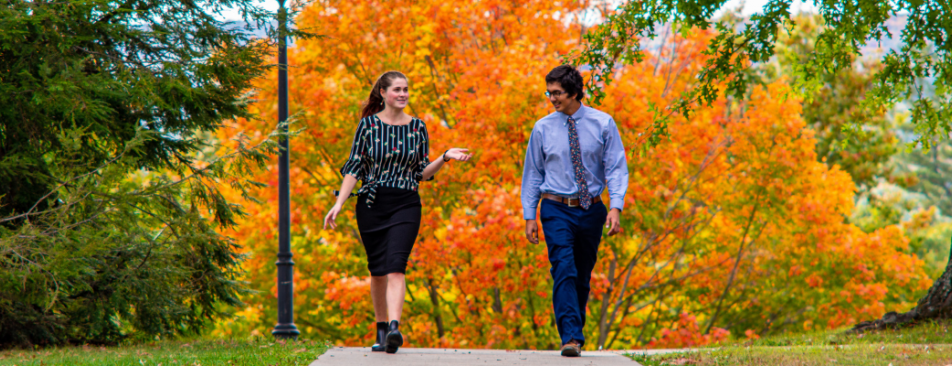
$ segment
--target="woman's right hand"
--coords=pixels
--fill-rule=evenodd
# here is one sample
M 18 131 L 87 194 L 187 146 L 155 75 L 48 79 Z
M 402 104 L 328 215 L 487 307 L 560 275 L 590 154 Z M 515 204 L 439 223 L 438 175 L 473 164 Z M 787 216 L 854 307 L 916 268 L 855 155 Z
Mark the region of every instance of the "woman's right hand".
M 336 224 L 335 220 L 341 209 L 341 204 L 335 204 L 330 210 L 326 216 L 324 222 L 324 229 L 326 230 L 329 224 L 332 229 L 336 229 Z
M 455 147 L 446 151 L 443 156 L 445 162 L 445 159 L 454 159 L 460 161 L 466 161 L 470 159 L 473 155 L 467 154 L 469 149 L 463 148 L 455 148 Z

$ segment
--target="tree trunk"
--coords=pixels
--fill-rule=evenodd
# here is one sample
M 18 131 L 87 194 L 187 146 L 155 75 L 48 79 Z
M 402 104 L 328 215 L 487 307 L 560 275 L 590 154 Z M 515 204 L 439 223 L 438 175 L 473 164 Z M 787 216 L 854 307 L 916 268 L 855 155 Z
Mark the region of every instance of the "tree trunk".
M 503 311 L 501 300 L 500 292 L 499 288 L 493 288 L 493 302 L 492 307 L 493 311 L 497 313 L 497 314 L 501 314 Z
M 942 275 L 937 279 L 929 290 L 926 296 L 919 300 L 915 308 L 905 313 L 888 312 L 880 319 L 862 322 L 854 326 L 849 332 L 860 333 L 869 330 L 881 329 L 899 326 L 908 323 L 923 320 L 952 319 L 952 254 L 950 254 L 949 261 Z
M 431 279 L 427 279 L 426 282 L 432 305 L 433 305 L 433 316 L 437 326 L 438 336 L 441 340 L 445 333 L 441 314 L 440 309 L 439 296 L 435 287 Z
M 597 342 L 597 348 L 601 350 L 604 346 L 611 326 L 608 322 L 608 312 L 610 303 L 614 293 L 614 274 L 617 263 L 617 256 L 613 256 L 609 266 L 608 277 L 609 281 L 609 287 L 604 295 L 603 295 L 599 320 L 598 324 L 599 328 L 599 334 Z

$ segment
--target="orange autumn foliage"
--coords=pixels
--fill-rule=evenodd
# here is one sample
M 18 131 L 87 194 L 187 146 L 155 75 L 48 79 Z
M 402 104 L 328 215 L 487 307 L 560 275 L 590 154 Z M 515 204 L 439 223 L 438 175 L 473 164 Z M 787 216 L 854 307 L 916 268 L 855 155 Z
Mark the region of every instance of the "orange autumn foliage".
M 692 347 L 716 343 L 726 340 L 731 333 L 719 327 L 712 332 L 705 334 L 699 329 L 696 317 L 686 313 L 682 313 L 677 321 L 671 329 L 665 328 L 661 330 L 659 339 L 653 340 L 647 344 L 646 348 L 669 348 Z
M 403 321 L 410 347 L 554 348 L 559 346 L 550 301 L 551 283 L 545 245 L 531 245 L 524 239 L 519 188 L 525 147 L 534 122 L 552 111 L 544 96 L 544 74 L 577 47 L 588 2 L 512 1 L 458 2 L 432 1 L 326 1 L 312 3 L 297 19 L 298 26 L 322 34 L 322 38 L 297 41 L 289 52 L 291 109 L 304 131 L 291 141 L 292 250 L 295 263 L 295 321 L 304 336 L 357 347 L 372 344 L 373 317 L 365 255 L 356 230 L 352 202 L 343 210 L 336 232 L 320 229 L 341 178 L 337 171 L 347 157 L 361 103 L 378 74 L 390 69 L 402 70 L 410 78 L 411 100 L 407 111 L 427 122 L 433 157 L 452 146 L 469 147 L 476 155 L 471 163 L 453 162 L 420 187 L 424 219 L 407 274 L 408 292 Z M 691 32 L 653 43 L 644 63 L 621 68 L 600 109 L 614 116 L 628 151 L 630 178 L 622 234 L 602 241 L 587 318 L 587 344 L 612 348 L 699 345 L 734 336 L 837 327 L 910 304 L 929 283 L 900 228 L 894 226 L 867 235 L 843 219 L 852 211 L 853 185 L 847 173 L 816 163 L 813 136 L 800 118 L 799 103 L 780 82 L 755 90 L 746 101 L 723 98 L 688 117 L 669 114 L 668 138 L 653 148 L 644 148 L 654 122 L 690 85 L 702 66 L 709 33 Z M 276 164 L 253 178 L 272 186 L 259 192 L 260 204 L 244 201 L 249 215 L 239 227 L 227 232 L 247 250 L 246 280 L 258 293 L 245 296 L 247 306 L 233 319 L 216 324 L 216 334 L 237 336 L 270 331 L 276 319 L 275 271 L 277 199 Z M 274 80 L 262 80 L 255 105 L 261 120 L 239 120 L 221 130 L 219 138 L 270 130 L 276 115 Z

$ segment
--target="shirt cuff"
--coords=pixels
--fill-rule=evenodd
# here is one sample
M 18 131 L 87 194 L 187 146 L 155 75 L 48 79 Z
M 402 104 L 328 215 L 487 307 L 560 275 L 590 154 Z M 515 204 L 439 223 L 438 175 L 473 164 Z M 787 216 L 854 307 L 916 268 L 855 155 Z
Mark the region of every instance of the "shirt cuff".
M 623 210 L 624 204 L 624 199 L 622 198 L 611 198 L 610 201 L 610 209 L 615 208 L 619 209 L 621 211 Z
M 537 207 L 534 207 L 530 209 L 524 208 L 524 219 L 527 220 L 535 220 L 536 218 Z

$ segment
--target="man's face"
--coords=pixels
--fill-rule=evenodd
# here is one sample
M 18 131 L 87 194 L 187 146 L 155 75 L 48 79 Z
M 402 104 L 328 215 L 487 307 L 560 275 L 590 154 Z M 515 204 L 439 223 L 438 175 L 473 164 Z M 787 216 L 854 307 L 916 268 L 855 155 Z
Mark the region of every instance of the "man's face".
M 546 92 L 549 100 L 553 105 L 556 111 L 564 113 L 568 108 L 575 101 L 574 97 L 567 94 L 559 82 L 555 82 L 547 84 Z

